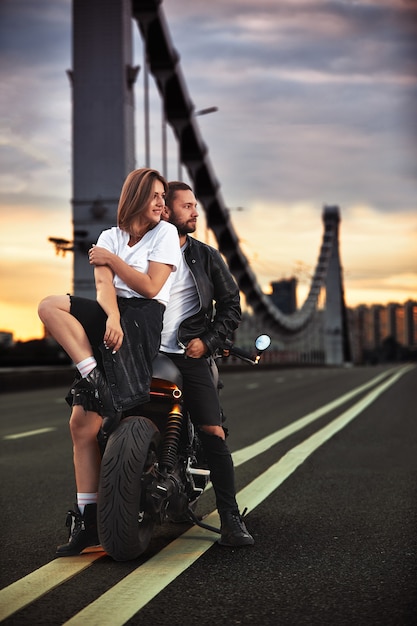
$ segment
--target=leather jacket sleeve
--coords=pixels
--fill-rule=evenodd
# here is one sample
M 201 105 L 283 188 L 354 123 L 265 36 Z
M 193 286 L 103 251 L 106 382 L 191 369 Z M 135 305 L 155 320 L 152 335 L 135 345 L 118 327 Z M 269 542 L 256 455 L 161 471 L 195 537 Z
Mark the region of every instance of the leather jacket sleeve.
M 205 343 L 210 355 L 225 346 L 228 340 L 232 340 L 234 332 L 240 323 L 241 313 L 239 289 L 225 262 L 217 250 L 197 240 L 191 240 L 189 249 L 186 253 L 186 261 L 190 268 L 195 280 L 200 302 L 200 310 L 195 314 L 181 323 L 178 334 L 179 341 L 185 346 L 193 338 L 198 337 Z
M 214 287 L 214 292 L 213 296 L 214 304 L 214 316 L 207 331 L 201 338 L 208 348 L 211 355 L 217 350 L 224 347 L 228 339 L 231 340 L 234 332 L 237 328 L 240 322 L 241 316 L 240 297 L 238 288 L 228 268 L 219 253 L 214 250 L 215 261 L 213 265 L 212 279 Z

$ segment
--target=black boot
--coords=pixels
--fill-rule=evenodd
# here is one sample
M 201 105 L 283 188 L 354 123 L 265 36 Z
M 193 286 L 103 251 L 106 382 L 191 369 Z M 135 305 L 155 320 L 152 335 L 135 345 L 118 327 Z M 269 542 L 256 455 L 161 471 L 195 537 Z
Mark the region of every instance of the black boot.
M 97 528 L 97 504 L 94 503 L 85 505 L 84 514 L 82 515 L 77 505 L 75 505 L 75 510 L 67 512 L 66 526 L 69 527 L 69 539 L 68 543 L 58 546 L 56 552 L 57 557 L 73 556 L 78 555 L 86 548 L 100 545 Z
M 228 511 L 220 513 L 221 525 L 221 536 L 218 542 L 221 546 L 234 547 L 248 546 L 254 544 L 254 539 L 249 533 L 238 511 Z
M 110 389 L 105 377 L 97 366 L 87 375 L 86 380 L 91 386 L 93 388 L 95 397 L 98 402 L 99 406 L 98 412 L 104 417 L 112 419 L 116 416 L 117 412 L 114 406 Z

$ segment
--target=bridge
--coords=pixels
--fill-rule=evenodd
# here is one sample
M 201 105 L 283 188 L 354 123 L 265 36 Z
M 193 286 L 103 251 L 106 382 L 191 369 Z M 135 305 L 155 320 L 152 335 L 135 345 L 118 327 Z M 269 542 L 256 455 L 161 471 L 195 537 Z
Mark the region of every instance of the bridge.
M 140 68 L 132 65 L 132 18 L 136 24 L 143 42 L 145 82 L 152 75 L 161 98 L 164 120 L 169 124 L 177 141 L 180 163 L 186 168 L 197 198 L 205 213 L 207 226 L 214 234 L 217 244 L 238 284 L 258 326 L 270 333 L 280 349 L 299 361 L 301 355 L 307 355 L 307 360 L 332 365 L 340 365 L 350 361 L 349 339 L 339 247 L 340 212 L 338 206 L 325 206 L 323 210 L 323 235 L 316 265 L 306 299 L 300 308 L 292 313 L 284 313 L 260 287 L 248 260 L 242 250 L 210 158 L 208 147 L 201 136 L 194 105 L 183 74 L 179 55 L 172 40 L 161 0 L 111 0 L 104 4 L 98 0 L 73 0 L 73 69 L 69 73 L 73 91 L 73 211 L 74 234 L 73 242 L 54 241 L 58 248 L 74 250 L 74 293 L 90 297 L 95 293 L 93 279 L 86 252 L 102 230 L 115 224 L 118 197 L 124 178 L 135 166 L 134 131 L 134 99 L 133 88 Z M 145 122 L 149 112 L 145 100 Z M 145 129 L 145 144 L 149 142 Z M 145 155 L 148 162 L 149 146 Z

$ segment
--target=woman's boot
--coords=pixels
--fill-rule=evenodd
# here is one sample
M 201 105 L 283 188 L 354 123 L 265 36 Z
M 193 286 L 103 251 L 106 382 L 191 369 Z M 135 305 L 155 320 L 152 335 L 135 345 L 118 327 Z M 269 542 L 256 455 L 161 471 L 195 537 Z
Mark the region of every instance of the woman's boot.
M 56 552 L 57 557 L 71 556 L 78 555 L 86 548 L 100 545 L 97 527 L 97 504 L 94 503 L 85 505 L 84 513 L 82 515 L 76 503 L 74 509 L 67 512 L 66 526 L 69 527 L 69 541 L 65 544 L 58 546 Z

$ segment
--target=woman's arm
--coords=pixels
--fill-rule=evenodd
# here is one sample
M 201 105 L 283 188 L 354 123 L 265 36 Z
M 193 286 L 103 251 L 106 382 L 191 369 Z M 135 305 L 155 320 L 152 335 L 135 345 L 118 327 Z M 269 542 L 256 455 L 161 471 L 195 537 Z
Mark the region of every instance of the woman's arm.
M 100 267 L 106 266 L 111 269 L 113 273 L 119 276 L 122 281 L 132 289 L 144 297 L 148 298 L 152 298 L 156 296 L 162 288 L 169 276 L 172 270 L 172 265 L 167 264 L 154 261 L 149 261 L 149 265 L 147 273 L 141 272 L 130 266 L 118 256 L 104 248 L 98 246 L 94 246 L 89 253 L 90 264 Z
M 114 351 L 118 350 L 122 344 L 123 338 L 123 332 L 120 323 L 120 315 L 117 300 L 116 292 L 113 283 L 113 273 L 110 267 L 104 265 L 95 267 L 94 272 L 97 296 L 97 300 L 107 315 L 106 328 L 103 340 L 106 346 Z

